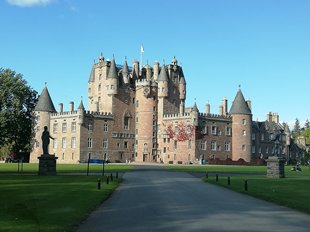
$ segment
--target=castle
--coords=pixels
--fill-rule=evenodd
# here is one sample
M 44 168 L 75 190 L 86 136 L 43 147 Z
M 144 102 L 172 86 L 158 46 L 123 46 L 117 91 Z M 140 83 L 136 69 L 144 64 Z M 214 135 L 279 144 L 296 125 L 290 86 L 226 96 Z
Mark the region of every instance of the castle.
M 41 142 L 41 136 L 44 126 L 48 126 L 51 136 L 55 138 L 49 146 L 49 153 L 58 156 L 58 163 L 72 163 L 87 162 L 88 158 L 106 160 L 113 162 L 153 162 L 175 164 L 204 163 L 204 161 L 217 159 L 222 160 L 228 159 L 235 160 L 242 159 L 247 162 L 259 159 L 265 159 L 269 156 L 274 155 L 283 156 L 289 159 L 290 135 L 289 128 L 279 123 L 279 115 L 270 112 L 265 122 L 252 121 L 251 101 L 244 98 L 242 91 L 238 90 L 229 111 L 228 108 L 228 100 L 223 98 L 218 114 L 211 114 L 208 102 L 204 113 L 199 111 L 196 104 L 192 107 L 185 108 L 186 92 L 186 82 L 183 70 L 175 57 L 169 65 L 161 65 L 156 60 L 152 68 L 148 63 L 140 68 L 138 61 L 134 60 L 132 67 L 128 66 L 126 58 L 123 65 L 116 65 L 115 59 L 110 60 L 103 58 L 102 53 L 92 67 L 88 83 L 88 108 L 86 112 L 82 99 L 76 110 L 72 101 L 69 105 L 69 110 L 65 113 L 61 102 L 57 113 L 46 86 L 42 91 L 35 109 L 36 122 L 33 151 L 30 156 L 30 162 L 38 162 L 38 156 L 42 155 Z

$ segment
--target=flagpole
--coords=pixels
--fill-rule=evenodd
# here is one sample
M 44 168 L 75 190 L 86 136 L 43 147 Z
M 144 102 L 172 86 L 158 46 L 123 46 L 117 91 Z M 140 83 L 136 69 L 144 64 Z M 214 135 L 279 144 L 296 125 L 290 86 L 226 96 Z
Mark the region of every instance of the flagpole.
M 144 50 L 143 43 L 140 48 L 140 70 L 142 70 L 142 63 L 143 59 L 142 61 Z

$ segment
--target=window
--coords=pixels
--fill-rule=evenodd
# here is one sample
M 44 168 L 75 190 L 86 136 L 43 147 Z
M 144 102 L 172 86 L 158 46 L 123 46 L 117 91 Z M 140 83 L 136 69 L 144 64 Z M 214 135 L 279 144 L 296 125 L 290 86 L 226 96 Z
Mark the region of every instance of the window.
M 174 141 L 174 150 L 178 149 L 177 148 L 177 141 Z
M 99 84 L 98 87 L 98 91 L 101 91 L 101 84 Z
M 53 148 L 56 149 L 57 149 L 57 144 L 58 146 L 57 142 L 58 144 L 56 137 L 53 141 Z
M 130 117 L 126 116 L 124 118 L 124 128 L 125 130 L 129 130 L 129 118 Z
M 53 126 L 53 133 L 57 133 L 58 129 L 58 123 L 54 123 Z
M 128 147 L 128 142 L 126 141 L 124 141 L 124 148 L 127 149 Z
M 201 150 L 206 150 L 206 141 L 202 140 L 201 143 Z
M 71 132 L 76 132 L 76 122 L 72 122 L 71 125 Z
M 269 152 L 269 148 L 270 147 L 266 146 L 266 154 L 270 153 Z
M 217 127 L 216 126 L 212 126 L 211 129 L 212 136 L 213 135 L 217 135 Z
M 242 119 L 242 124 L 245 125 L 246 125 L 246 119 Z
M 203 128 L 202 132 L 203 134 L 207 134 L 208 132 L 208 127 L 205 125 Z
M 163 148 L 163 153 L 166 153 L 166 147 Z
M 255 137 L 255 133 L 252 133 L 252 140 L 255 140 L 256 136 Z
M 62 138 L 62 148 L 66 148 L 66 138 L 64 138 L 66 137 Z
M 108 148 L 108 139 L 103 139 L 103 148 L 106 149 Z
M 143 149 L 145 153 L 146 152 L 148 151 L 148 147 L 147 143 L 144 143 Z
M 62 132 L 65 133 L 67 132 L 67 123 L 62 123 Z
M 246 145 L 242 145 L 242 151 L 246 151 Z
M 139 100 L 136 100 L 136 107 L 139 107 Z
M 88 148 L 92 148 L 92 138 L 88 138 L 87 142 Z
M 190 140 L 188 140 L 188 149 L 191 149 L 192 147 L 192 141 Z
M 217 147 L 217 142 L 215 141 L 211 141 L 211 149 L 212 151 L 216 151 Z
M 226 135 L 230 136 L 231 134 L 231 127 L 228 127 L 227 125 L 226 130 Z
M 252 147 L 252 153 L 254 154 L 256 152 L 256 148 L 254 144 Z
M 114 88 L 114 85 L 111 85 L 111 90 L 115 89 Z
M 261 134 L 261 141 L 264 141 L 265 137 L 264 138 L 264 134 Z
M 163 142 L 166 143 L 166 138 L 163 138 Z
M 136 116 L 136 122 L 140 121 L 138 120 L 138 116 Z
M 246 131 L 244 129 L 242 132 L 243 136 L 246 136 Z
M 76 137 L 72 137 L 71 140 L 71 148 L 76 148 Z
M 93 127 L 92 123 L 89 123 L 88 126 L 88 131 L 91 132 L 93 131 Z
M 108 132 L 108 124 L 105 123 L 103 126 L 103 130 L 104 132 Z
M 225 141 L 227 142 L 224 143 L 224 150 L 226 151 L 230 151 L 230 142 Z

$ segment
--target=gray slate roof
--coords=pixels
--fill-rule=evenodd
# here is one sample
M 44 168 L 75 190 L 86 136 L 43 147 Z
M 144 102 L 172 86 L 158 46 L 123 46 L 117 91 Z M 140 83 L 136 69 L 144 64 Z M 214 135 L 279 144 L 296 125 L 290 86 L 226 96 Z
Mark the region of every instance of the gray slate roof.
M 115 79 L 113 78 L 117 79 L 117 72 L 116 67 L 115 60 L 114 57 L 111 63 L 111 64 L 107 78 L 110 79 Z
M 168 77 L 167 73 L 166 68 L 164 65 L 161 69 L 158 79 L 158 81 L 168 81 Z
M 85 109 L 85 108 L 83 104 L 83 101 L 81 99 L 78 109 L 86 110 Z
M 55 108 L 49 93 L 47 87 L 44 87 L 44 88 L 40 96 L 39 97 L 37 104 L 34 110 L 37 111 L 52 112 L 56 112 Z
M 240 89 L 239 89 L 235 98 L 232 105 L 229 113 L 232 114 L 239 114 L 250 115 L 251 113 L 251 111 L 248 106 Z
M 95 80 L 94 65 L 91 70 L 90 77 L 89 76 L 89 81 L 87 82 L 94 82 Z
M 130 73 L 129 72 L 127 62 L 125 59 L 124 64 L 122 70 L 123 75 L 126 74 Z

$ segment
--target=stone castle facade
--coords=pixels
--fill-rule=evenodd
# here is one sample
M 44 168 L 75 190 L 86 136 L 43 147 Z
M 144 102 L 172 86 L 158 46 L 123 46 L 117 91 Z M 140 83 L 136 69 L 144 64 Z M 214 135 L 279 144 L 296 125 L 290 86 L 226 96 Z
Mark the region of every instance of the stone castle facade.
M 185 107 L 186 93 L 186 82 L 183 70 L 174 57 L 170 65 L 160 65 L 156 60 L 152 68 L 148 63 L 140 69 L 138 61 L 134 61 L 130 68 L 125 60 L 123 65 L 116 65 L 114 57 L 111 62 L 100 55 L 97 62 L 93 65 L 88 82 L 88 110 L 85 110 L 82 100 L 76 110 L 73 102 L 69 102 L 69 111 L 64 112 L 62 102 L 57 112 L 46 87 L 42 91 L 35 109 L 36 123 L 34 142 L 34 147 L 30 157 L 30 162 L 38 162 L 38 156 L 42 155 L 41 136 L 44 126 L 48 126 L 51 136 L 54 137 L 49 146 L 49 153 L 58 156 L 58 163 L 73 163 L 86 162 L 88 158 L 106 160 L 113 162 L 151 162 L 181 164 L 194 163 L 201 163 L 205 160 L 221 159 L 244 160 L 248 162 L 259 159 L 265 159 L 269 156 L 274 155 L 283 156 L 289 159 L 290 133 L 288 127 L 279 123 L 279 118 L 277 114 L 269 113 L 266 121 L 260 122 L 252 120 L 251 102 L 245 99 L 241 90 L 239 89 L 229 111 L 228 108 L 228 100 L 224 98 L 219 108 L 219 114 L 211 114 L 208 102 L 204 113 L 200 112 L 195 103 L 193 107 Z

